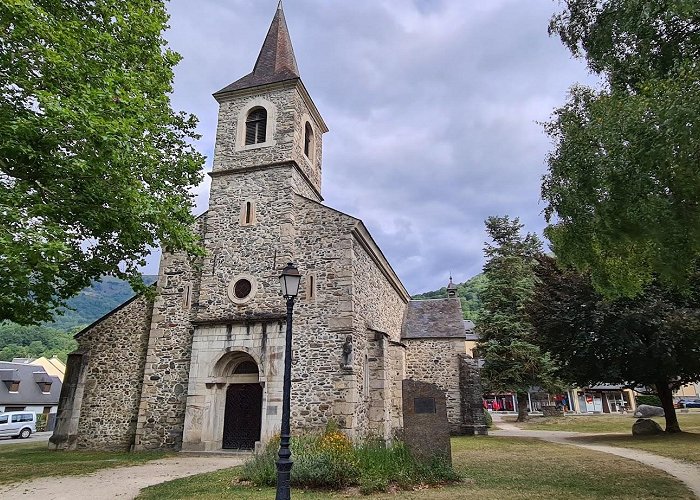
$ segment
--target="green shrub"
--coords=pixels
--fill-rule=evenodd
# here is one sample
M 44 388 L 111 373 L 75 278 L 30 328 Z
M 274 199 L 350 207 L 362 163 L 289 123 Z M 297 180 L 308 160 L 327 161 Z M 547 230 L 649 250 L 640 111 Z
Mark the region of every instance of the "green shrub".
M 459 477 L 447 461 L 438 459 L 422 462 L 413 458 L 405 444 L 397 440 L 389 447 L 380 439 L 368 439 L 358 445 L 354 445 L 341 431 L 329 427 L 324 433 L 297 436 L 292 438 L 292 459 L 294 463 L 291 475 L 292 486 L 303 488 L 330 489 L 341 489 L 348 486 L 359 486 L 361 491 L 366 494 L 378 491 L 386 491 L 390 485 L 395 485 L 403 489 L 409 489 L 418 484 L 436 484 L 458 481 Z M 270 486 L 276 483 L 276 462 L 279 445 L 279 438 L 270 441 L 263 451 L 255 456 L 244 465 L 242 479 L 248 481 L 257 486 Z
M 492 416 L 490 412 L 486 410 L 484 410 L 484 413 L 485 423 L 488 429 L 493 427 L 493 420 Z
M 636 395 L 636 399 L 637 405 L 642 405 L 642 404 L 646 405 L 657 406 L 661 407 L 662 405 L 660 398 L 656 395 L 652 394 L 647 395 L 643 395 L 639 394 L 641 395 Z
M 37 413 L 36 416 L 36 431 L 38 432 L 42 432 L 46 431 L 47 427 L 47 419 L 49 417 L 45 414 L 41 413 Z

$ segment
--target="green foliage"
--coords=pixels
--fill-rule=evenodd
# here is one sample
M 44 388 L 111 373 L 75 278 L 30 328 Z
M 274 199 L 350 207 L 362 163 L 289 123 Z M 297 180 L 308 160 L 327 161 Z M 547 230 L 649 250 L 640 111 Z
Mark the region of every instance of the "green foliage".
M 553 377 L 554 368 L 548 355 L 531 343 L 533 329 L 525 308 L 532 298 L 535 280 L 534 272 L 535 258 L 541 251 L 541 243 L 534 234 L 521 235 L 522 225 L 517 218 L 512 220 L 507 217 L 489 217 L 486 221 L 487 231 L 493 243 L 486 243 L 485 254 L 488 260 L 484 267 L 486 285 L 480 295 L 483 304 L 483 308 L 476 326 L 481 338 L 479 347 L 483 354 L 484 364 L 481 371 L 486 389 L 495 392 L 514 392 L 524 395 L 531 386 L 537 385 L 547 388 L 557 387 L 558 383 Z M 520 396 L 521 402 L 519 420 L 525 417 L 525 397 Z
M 109 276 L 104 276 L 99 280 L 93 281 L 91 285 L 67 301 L 66 307 L 59 310 L 52 322 L 45 325 L 59 330 L 67 331 L 88 325 L 100 318 L 131 298 L 135 293 L 128 282 Z M 144 284 L 149 285 L 156 281 L 157 276 L 144 275 L 142 277 Z
M 493 427 L 493 419 L 490 412 L 485 410 L 483 413 L 484 413 L 485 422 L 488 429 Z
M 658 275 L 665 282 L 681 288 L 688 287 L 688 272 L 700 251 L 700 170 L 698 166 L 700 131 L 700 5 L 696 0 L 565 0 L 565 10 L 553 18 L 549 31 L 557 34 L 575 55 L 585 57 L 590 68 L 606 79 L 605 89 L 597 90 L 576 86 L 571 89 L 568 102 L 554 112 L 553 119 L 544 126 L 554 143 L 554 149 L 548 157 L 549 170 L 543 181 L 542 196 L 548 204 L 545 213 L 549 225 L 546 232 L 556 254 L 563 262 L 589 272 L 597 289 L 609 297 L 636 295 Z
M 457 285 L 457 295 L 460 299 L 464 319 L 477 320 L 482 307 L 481 301 L 479 295 L 486 286 L 486 277 L 482 274 L 478 274 L 465 282 Z M 420 294 L 411 297 L 416 300 L 443 298 L 447 297 L 447 291 L 445 286 L 441 289 Z
M 484 269 L 485 285 L 479 294 L 483 307 L 477 326 L 483 342 L 494 341 L 505 344 L 515 339 L 527 340 L 532 329 L 525 311 L 525 306 L 531 297 L 534 284 L 534 270 L 535 256 L 541 252 L 541 243 L 535 234 L 521 235 L 522 226 L 518 218 L 512 219 L 506 217 L 489 217 L 485 222 L 487 232 L 493 243 L 486 243 L 484 252 L 487 259 Z
M 190 143 L 195 137 L 196 118 L 172 111 L 168 95 L 172 92 L 173 68 L 180 56 L 166 48 L 162 35 L 168 19 L 163 0 L 101 0 L 85 1 L 19 0 L 0 3 L 0 290 L 0 319 L 30 325 L 51 319 L 54 309 L 65 304 L 65 300 L 105 274 L 128 279 L 133 286 L 145 290 L 137 270 L 153 247 L 202 253 L 193 230 L 191 187 L 200 183 L 203 158 Z
M 570 268 L 560 268 L 555 260 L 549 257 L 540 257 L 537 269 L 539 281 L 533 301 L 529 309 L 531 318 L 536 330 L 536 342 L 543 349 L 550 352 L 560 368 L 559 373 L 566 380 L 580 386 L 586 386 L 607 383 L 654 387 L 666 412 L 667 431 L 678 430 L 670 391 L 688 383 L 700 380 L 700 272 L 697 267 L 689 282 L 690 294 L 683 294 L 656 281 L 645 287 L 640 295 L 634 298 L 606 299 L 593 288 L 590 276 L 582 274 Z
M 42 432 L 46 431 L 48 420 L 48 415 L 43 413 L 37 413 L 36 416 L 36 431 L 38 432 Z
M 23 326 L 6 322 L 0 324 L 0 360 L 9 361 L 17 357 L 28 357 L 37 358 L 43 356 L 50 358 L 55 355 L 65 363 L 68 354 L 77 348 L 77 343 L 73 337 L 73 333 L 63 332 L 52 328 L 41 326 Z
M 492 340 L 481 344 L 484 351 L 484 364 L 481 371 L 482 376 L 486 381 L 485 386 L 489 392 L 506 392 L 527 393 L 528 389 L 534 386 L 544 387 L 550 393 L 559 392 L 562 388 L 555 374 L 556 369 L 548 353 L 542 351 L 539 346 L 526 341 L 515 339 L 507 343 Z
M 340 489 L 353 485 L 359 485 L 363 493 L 387 490 L 392 484 L 404 489 L 409 489 L 418 484 L 436 484 L 458 481 L 459 477 L 448 463 L 437 459 L 426 462 L 416 461 L 402 442 L 396 442 L 389 446 L 379 439 L 369 439 L 358 445 L 353 445 L 341 431 L 329 429 L 322 433 L 296 436 L 292 439 L 292 457 L 294 464 L 292 471 L 292 486 L 300 488 Z M 276 484 L 276 470 L 275 463 L 279 446 L 279 439 L 272 439 L 262 452 L 257 454 L 244 465 L 241 478 L 258 486 L 272 486 Z
M 59 310 L 53 322 L 32 326 L 22 326 L 9 322 L 0 323 L 0 360 L 7 361 L 19 357 L 50 357 L 55 355 L 65 363 L 67 359 L 67 354 L 77 348 L 77 343 L 73 338 L 75 333 L 111 311 L 132 297 L 135 293 L 127 282 L 110 276 L 105 276 L 99 281 L 95 281 L 87 288 L 67 301 L 67 308 Z M 143 283 L 150 284 L 155 281 L 156 276 L 143 276 Z
M 637 405 L 643 405 L 657 406 L 661 407 L 662 405 L 660 398 L 658 396 L 651 394 L 637 394 L 635 397 Z

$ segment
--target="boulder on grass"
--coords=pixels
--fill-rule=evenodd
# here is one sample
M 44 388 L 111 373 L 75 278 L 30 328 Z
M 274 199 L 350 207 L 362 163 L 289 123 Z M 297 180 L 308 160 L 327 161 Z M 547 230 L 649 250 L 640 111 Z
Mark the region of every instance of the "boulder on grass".
M 649 419 L 644 418 L 640 418 L 633 424 L 632 431 L 633 436 L 640 436 L 657 435 L 663 432 L 662 428 L 660 426 L 656 421 Z
M 643 418 L 647 418 L 657 416 L 664 416 L 665 414 L 663 408 L 657 406 L 645 405 L 641 405 L 637 407 L 637 408 L 634 414 L 635 417 Z

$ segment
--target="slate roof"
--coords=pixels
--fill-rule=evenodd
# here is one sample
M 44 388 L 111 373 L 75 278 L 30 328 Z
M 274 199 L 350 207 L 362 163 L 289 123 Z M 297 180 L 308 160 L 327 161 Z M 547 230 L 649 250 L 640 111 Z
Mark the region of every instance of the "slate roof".
M 416 300 L 408 302 L 403 326 L 402 339 L 435 338 L 464 338 L 465 332 L 459 298 L 443 298 L 428 300 Z
M 10 405 L 14 406 L 37 405 L 50 406 L 58 404 L 62 383 L 58 377 L 48 375 L 41 366 L 7 362 L 0 362 L 0 405 Z M 3 381 L 12 379 L 20 381 L 17 393 L 10 393 L 8 387 Z M 38 382 L 52 381 L 50 393 L 44 394 L 38 384 Z
M 290 80 L 299 79 L 300 77 L 289 33 L 280 1 L 276 12 L 252 72 L 215 93 L 212 95 L 217 96 L 229 92 Z
M 465 340 L 476 341 L 480 340 L 480 336 L 478 332 L 476 332 L 476 328 L 474 322 L 470 320 L 463 320 L 464 327 L 465 333 Z

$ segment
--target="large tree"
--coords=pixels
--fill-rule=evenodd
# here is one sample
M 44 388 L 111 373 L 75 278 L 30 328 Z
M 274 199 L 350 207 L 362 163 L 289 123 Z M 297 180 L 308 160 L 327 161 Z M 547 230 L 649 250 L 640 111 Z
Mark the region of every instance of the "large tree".
M 0 290 L 0 319 L 26 324 L 50 319 L 54 308 L 104 274 L 122 277 L 137 285 L 140 281 L 137 269 L 154 246 L 198 252 L 199 246 L 191 227 L 193 221 L 190 188 L 200 182 L 203 157 L 193 149 L 196 121 L 193 116 L 172 111 L 168 95 L 172 91 L 173 69 L 180 56 L 168 49 L 162 36 L 168 17 L 162 0 L 16 0 L 0 3 Z
M 692 261 L 700 254 L 700 63 L 700 4 L 695 0 L 565 0 L 563 11 L 553 17 L 549 32 L 558 35 L 575 56 L 585 58 L 591 71 L 599 75 L 603 83 L 601 90 L 574 86 L 566 103 L 554 112 L 552 121 L 544 126 L 555 144 L 548 159 L 549 173 L 544 177 L 542 193 L 547 205 L 545 213 L 549 226 L 546 231 L 557 256 L 564 262 L 590 272 L 595 286 L 608 296 L 633 296 L 656 276 L 678 288 L 686 288 Z
M 476 324 L 480 339 L 479 347 L 483 355 L 484 363 L 482 373 L 488 389 L 499 392 L 515 392 L 518 399 L 518 421 L 522 421 L 527 417 L 528 389 L 533 386 L 552 387 L 555 382 L 552 376 L 553 368 L 548 355 L 531 342 L 533 329 L 525 308 L 532 297 L 535 283 L 534 270 L 537 255 L 541 252 L 541 243 L 536 235 L 529 233 L 523 236 L 521 232 L 523 226 L 517 218 L 491 216 L 485 221 L 486 229 L 491 241 L 486 243 L 484 252 L 487 259 L 483 272 L 486 282 L 479 294 L 483 307 Z
M 626 384 L 631 387 L 644 386 L 654 388 L 661 400 L 665 413 L 667 432 L 679 432 L 680 428 L 676 417 L 672 396 L 674 390 L 687 383 L 700 380 L 700 274 L 696 266 L 689 281 L 690 293 L 682 293 L 663 285 L 657 280 L 646 286 L 641 294 L 633 298 L 606 299 L 593 288 L 590 276 L 569 268 L 560 268 L 554 258 L 542 256 L 536 269 L 538 281 L 533 301 L 529 307 L 531 320 L 536 330 L 534 341 L 543 349 L 551 353 L 559 368 L 559 375 L 566 381 L 583 387 L 600 383 Z

